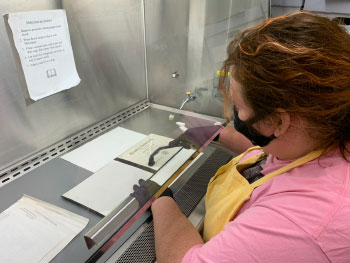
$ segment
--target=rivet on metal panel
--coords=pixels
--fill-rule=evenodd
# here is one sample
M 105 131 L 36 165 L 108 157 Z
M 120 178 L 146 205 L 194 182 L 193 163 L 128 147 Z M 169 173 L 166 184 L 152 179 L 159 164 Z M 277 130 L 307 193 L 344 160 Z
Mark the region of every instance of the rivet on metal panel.
M 179 73 L 177 71 L 172 73 L 171 72 L 171 76 L 174 78 L 178 78 L 179 77 Z

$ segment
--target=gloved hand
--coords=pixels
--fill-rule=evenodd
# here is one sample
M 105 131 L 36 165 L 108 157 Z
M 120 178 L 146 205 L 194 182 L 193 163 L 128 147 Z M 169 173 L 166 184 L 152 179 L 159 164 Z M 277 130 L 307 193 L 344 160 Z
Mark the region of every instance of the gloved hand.
M 146 204 L 149 199 L 160 189 L 160 185 L 151 180 L 146 181 L 142 179 L 139 180 L 139 185 L 134 184 L 133 188 L 134 192 L 130 194 L 132 196 L 138 201 L 141 207 L 145 204 Z M 161 196 L 168 196 L 173 198 L 173 194 L 171 189 L 167 188 L 162 194 Z
M 223 126 L 217 125 L 213 125 L 209 126 L 204 126 L 191 128 L 187 130 L 182 134 L 178 137 L 172 141 L 170 141 L 168 145 L 160 147 L 157 149 L 150 155 L 148 165 L 152 167 L 155 163 L 154 156 L 159 153 L 159 151 L 170 148 L 177 147 L 184 147 L 185 149 L 189 149 L 193 148 L 196 149 L 205 148 L 206 145 L 218 135 Z
M 211 138 L 213 139 L 217 136 L 219 129 L 220 131 L 223 127 L 224 126 L 216 125 L 213 125 L 209 126 L 204 126 L 191 128 L 187 130 L 182 134 L 178 137 L 169 143 L 169 146 L 175 147 L 178 146 L 182 146 L 187 149 L 193 148 L 198 149 L 204 146 Z

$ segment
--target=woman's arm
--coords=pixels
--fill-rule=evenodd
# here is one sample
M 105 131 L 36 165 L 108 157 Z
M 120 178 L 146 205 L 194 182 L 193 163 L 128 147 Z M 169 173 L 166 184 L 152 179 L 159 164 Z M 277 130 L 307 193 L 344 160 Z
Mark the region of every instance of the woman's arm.
M 233 152 L 237 154 L 243 153 L 245 151 L 249 148 L 254 146 L 244 135 L 238 132 L 235 128 L 228 126 L 226 126 L 221 132 L 218 141 L 221 144 L 226 148 Z
M 197 230 L 180 210 L 175 202 L 172 198 L 164 196 L 157 199 L 152 205 L 152 210 L 154 226 L 156 255 L 158 263 L 180 263 L 187 251 L 196 244 L 204 244 L 201 237 Z

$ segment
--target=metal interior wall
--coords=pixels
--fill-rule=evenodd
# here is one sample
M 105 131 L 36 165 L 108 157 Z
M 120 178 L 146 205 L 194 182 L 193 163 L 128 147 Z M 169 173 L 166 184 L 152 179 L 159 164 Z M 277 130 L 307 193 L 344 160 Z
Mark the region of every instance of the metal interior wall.
M 0 136 L 0 170 L 61 140 L 72 134 L 108 117 L 146 98 L 145 67 L 145 51 L 143 37 L 142 3 L 138 0 L 39 0 L 32 1 L 21 0 L 1 0 L 0 5 L 1 14 L 24 11 L 56 9 L 62 8 L 66 10 L 72 45 L 78 73 L 82 81 L 78 86 L 38 101 L 32 104 L 26 105 L 19 79 L 18 72 L 8 38 L 4 22 L 0 23 L 0 35 L 2 40 L 0 44 Z
M 204 0 L 145 0 L 146 39 L 148 83 L 150 98 L 153 103 L 179 108 L 185 96 L 186 90 L 195 93 L 200 97 L 186 104 L 184 109 L 214 116 L 222 117 L 222 101 L 212 95 L 217 70 L 221 68 L 222 62 L 226 56 L 226 46 L 239 30 L 251 25 L 256 24 L 268 16 L 270 4 L 268 0 L 222 0 L 218 1 Z M 179 72 L 179 78 L 173 78 L 171 73 Z
M 343 0 L 305 0 L 304 6 L 304 10 L 313 11 L 321 15 L 331 17 L 338 17 L 336 16 L 345 17 L 350 17 L 350 8 L 349 1 Z M 276 17 L 282 15 L 291 13 L 300 10 L 303 0 L 271 0 L 272 17 Z

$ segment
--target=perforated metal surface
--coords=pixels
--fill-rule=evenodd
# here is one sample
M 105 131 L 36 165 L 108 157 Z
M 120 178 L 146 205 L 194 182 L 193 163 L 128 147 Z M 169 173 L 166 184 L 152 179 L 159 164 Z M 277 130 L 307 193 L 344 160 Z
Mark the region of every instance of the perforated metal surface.
M 175 193 L 174 197 L 181 211 L 188 217 L 203 197 L 206 191 L 210 179 L 215 173 L 219 167 L 227 163 L 232 157 L 231 155 L 221 150 L 217 149 L 205 162 L 179 191 Z M 154 230 L 152 221 L 142 233 L 126 251 L 121 256 L 115 263 L 142 263 L 155 262 Z
M 123 121 L 148 108 L 151 105 L 147 99 L 114 115 L 69 137 L 41 151 L 36 154 L 26 158 L 20 162 L 14 164 L 1 171 L 0 172 L 0 187 L 20 177 L 36 168 L 61 155 L 102 134 L 115 127 Z

